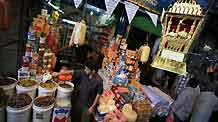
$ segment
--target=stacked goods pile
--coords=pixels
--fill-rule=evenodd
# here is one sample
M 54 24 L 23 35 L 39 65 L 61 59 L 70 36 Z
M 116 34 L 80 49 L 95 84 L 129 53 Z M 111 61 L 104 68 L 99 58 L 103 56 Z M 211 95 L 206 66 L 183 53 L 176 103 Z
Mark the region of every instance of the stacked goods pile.
M 121 113 L 123 112 L 120 112 L 120 111 L 116 109 L 115 111 L 114 109 L 114 111 L 107 114 L 104 118 L 103 122 L 128 122 L 127 118 Z
M 148 99 L 146 99 L 142 101 L 136 101 L 133 106 L 133 108 L 136 112 L 138 114 L 137 121 L 138 122 L 149 122 L 149 120 L 151 116 L 152 112 L 152 108 Z
M 99 104 L 100 102 L 98 109 L 99 112 L 102 113 L 108 113 L 116 109 L 115 102 L 113 99 L 114 99 L 114 93 L 113 95 L 112 91 L 104 91 L 103 95 L 100 97 Z
M 135 73 L 137 68 L 137 62 L 136 64 L 137 59 L 137 55 L 138 55 L 136 51 L 132 50 L 126 50 L 126 68 L 129 73 L 128 75 L 129 79 L 133 79 L 135 77 Z
M 52 59 L 54 55 L 50 49 L 46 50 L 43 56 L 43 67 L 45 72 L 50 71 L 51 71 L 53 67 L 52 66 Z

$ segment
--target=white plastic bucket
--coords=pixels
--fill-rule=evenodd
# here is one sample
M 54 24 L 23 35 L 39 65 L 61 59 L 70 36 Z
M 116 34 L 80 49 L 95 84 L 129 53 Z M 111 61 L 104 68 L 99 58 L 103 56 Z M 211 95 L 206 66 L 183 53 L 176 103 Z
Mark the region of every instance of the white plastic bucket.
M 57 84 L 56 87 L 55 87 L 52 89 L 44 88 L 39 85 L 38 90 L 38 96 L 55 96 L 55 92 L 57 89 Z
M 32 103 L 31 104 L 21 108 L 13 108 L 9 106 L 7 108 L 7 122 L 30 122 L 31 111 Z
M 22 93 L 26 93 L 32 97 L 33 98 L 35 98 L 36 94 L 36 91 L 38 87 L 38 84 L 36 84 L 36 85 L 28 87 L 24 87 L 19 85 L 16 86 L 17 94 Z
M 38 88 L 38 96 L 55 96 L 55 92 L 57 88 L 58 87 L 54 87 L 53 89 L 42 88 L 40 85 Z
M 1 89 L 2 87 L 4 91 L 6 96 L 11 96 L 15 93 L 15 89 L 17 82 L 17 80 L 13 78 L 9 77 L 7 78 L 10 79 L 11 79 L 15 81 L 13 84 L 8 85 L 0 86 Z
M 54 102 L 52 105 L 45 107 L 39 107 L 33 104 L 33 117 L 32 122 L 50 122 L 51 120 L 52 115 L 52 111 L 54 107 Z
M 73 88 L 64 88 L 59 85 L 61 84 L 59 84 L 57 92 L 57 98 L 67 98 L 71 97 L 72 93 L 74 89 L 74 84 L 70 82 L 65 82 L 65 84 L 67 84 L 71 86 Z
M 5 122 L 5 107 L 0 107 L 0 122 Z

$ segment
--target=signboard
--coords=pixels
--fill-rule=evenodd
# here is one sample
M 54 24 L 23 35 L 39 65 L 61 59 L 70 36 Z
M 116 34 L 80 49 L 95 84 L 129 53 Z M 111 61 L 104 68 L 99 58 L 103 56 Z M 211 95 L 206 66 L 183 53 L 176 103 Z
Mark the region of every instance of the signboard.
M 172 51 L 164 49 L 163 49 L 161 53 L 161 57 L 176 61 L 181 62 L 183 62 L 184 58 L 185 55 L 182 53 Z

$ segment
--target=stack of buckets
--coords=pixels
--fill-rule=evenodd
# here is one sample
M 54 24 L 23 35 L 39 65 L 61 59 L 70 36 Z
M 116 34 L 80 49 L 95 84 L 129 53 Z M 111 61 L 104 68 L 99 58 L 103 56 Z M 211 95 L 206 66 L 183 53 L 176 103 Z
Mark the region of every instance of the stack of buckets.
M 0 88 L 2 88 L 6 96 L 12 96 L 15 92 L 15 87 L 17 83 L 17 80 L 13 78 L 9 77 L 5 77 L 0 79 L 5 81 L 2 82 L 5 82 L 0 84 Z M 5 117 L 5 106 L 4 105 L 0 107 L 0 122 L 5 122 L 6 118 Z M 9 81 L 10 79 L 10 83 Z
M 8 86 L 7 88 L 10 87 L 10 89 L 4 89 L 9 97 L 13 97 L 14 95 L 13 90 L 14 92 L 16 87 L 16 93 L 18 94 L 22 94 L 24 93 L 29 95 L 32 99 L 31 105 L 30 103 L 29 105 L 19 108 L 13 108 L 9 106 L 7 106 L 7 122 L 51 122 L 49 121 L 55 122 L 53 118 L 52 120 L 52 113 L 55 106 L 56 106 L 55 102 L 56 101 L 52 102 L 46 106 L 42 105 L 40 105 L 34 104 L 41 100 L 43 102 L 47 100 L 50 101 L 56 96 L 57 99 L 65 99 L 69 101 L 70 101 L 70 98 L 73 91 L 74 86 L 71 82 L 67 82 L 64 84 L 67 84 L 71 86 L 71 88 L 66 88 L 60 87 L 60 85 L 54 82 L 52 82 L 56 84 L 54 88 L 44 88 L 41 86 L 40 86 L 38 82 L 34 85 L 32 86 L 24 87 L 19 85 L 19 80 L 17 85 L 17 81 L 13 88 L 12 86 Z M 33 111 L 33 115 L 31 118 L 31 107 Z M 1 121 L 2 118 L 1 119 L 0 117 L 0 122 L 6 122 L 2 120 Z M 38 97 L 36 97 L 37 95 L 37 89 L 38 91 Z M 56 90 L 57 92 L 57 97 L 56 94 Z M 53 97 L 48 97 L 48 96 L 52 96 Z M 0 108 L 0 112 L 1 114 L 1 110 Z

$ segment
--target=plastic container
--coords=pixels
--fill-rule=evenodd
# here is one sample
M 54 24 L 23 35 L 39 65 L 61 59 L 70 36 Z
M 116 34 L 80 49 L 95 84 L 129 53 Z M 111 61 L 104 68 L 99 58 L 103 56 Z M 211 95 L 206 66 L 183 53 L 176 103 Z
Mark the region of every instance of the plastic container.
M 13 98 L 18 100 L 14 100 L 16 101 L 11 103 L 17 104 L 21 104 L 18 102 L 24 102 L 25 104 L 21 106 L 23 107 L 12 107 L 8 105 L 7 108 L 7 122 L 30 122 L 31 110 L 32 104 L 32 100 L 30 96 L 26 94 L 25 95 L 25 96 L 20 98 L 16 97 Z M 14 101 L 11 98 L 13 97 L 9 98 L 9 101 Z M 18 96 L 20 95 L 15 95 Z M 10 104 L 9 102 L 8 104 Z M 27 101 L 29 102 L 26 102 Z M 25 105 L 26 104 L 28 105 Z
M 42 88 L 40 85 L 38 88 L 38 96 L 55 96 L 55 92 L 57 88 L 58 87 L 56 87 L 52 89 Z
M 57 98 L 70 98 L 74 89 L 74 84 L 70 82 L 66 82 L 63 84 L 59 84 L 57 92 Z M 60 85 L 63 85 L 66 84 L 72 87 L 66 88 L 65 88 L 62 86 Z
M 17 83 L 17 80 L 13 78 L 9 77 L 5 77 L 8 79 L 10 79 L 14 81 L 13 83 L 6 85 L 0 85 L 0 89 L 1 87 L 4 91 L 6 96 L 12 96 L 15 92 L 15 87 Z
M 38 96 L 55 96 L 55 93 L 57 89 L 57 85 L 54 81 L 53 83 L 55 83 L 55 87 L 51 88 L 45 88 L 40 85 L 38 87 Z
M 15 108 L 7 107 L 7 122 L 30 122 L 31 110 L 32 104 L 29 105 L 22 108 Z
M 0 122 L 5 122 L 5 107 L 0 107 Z
M 137 118 L 137 114 L 134 110 L 133 112 L 132 105 L 128 104 L 125 104 L 122 109 L 122 111 L 123 115 L 127 118 L 128 122 L 136 122 Z
M 21 93 L 26 93 L 32 97 L 33 98 L 37 97 L 36 96 L 36 91 L 38 87 L 38 84 L 35 80 L 36 84 L 32 86 L 26 87 L 19 85 L 19 83 L 17 84 L 16 89 L 18 94 Z
M 47 96 L 40 96 L 42 97 L 38 97 L 34 100 L 33 107 L 33 117 L 32 122 L 49 122 L 51 121 L 53 106 L 54 108 L 54 102 L 49 105 L 47 106 L 40 106 L 40 107 L 35 104 L 35 101 L 38 99 L 46 99 L 46 97 L 49 101 L 53 101 L 48 99 L 52 98 L 53 97 Z M 46 101 L 41 101 L 44 102 Z M 54 101 L 54 99 L 52 100 Z
M 18 70 L 18 80 L 20 80 L 29 79 L 30 75 L 30 72 L 27 70 L 22 68 Z

